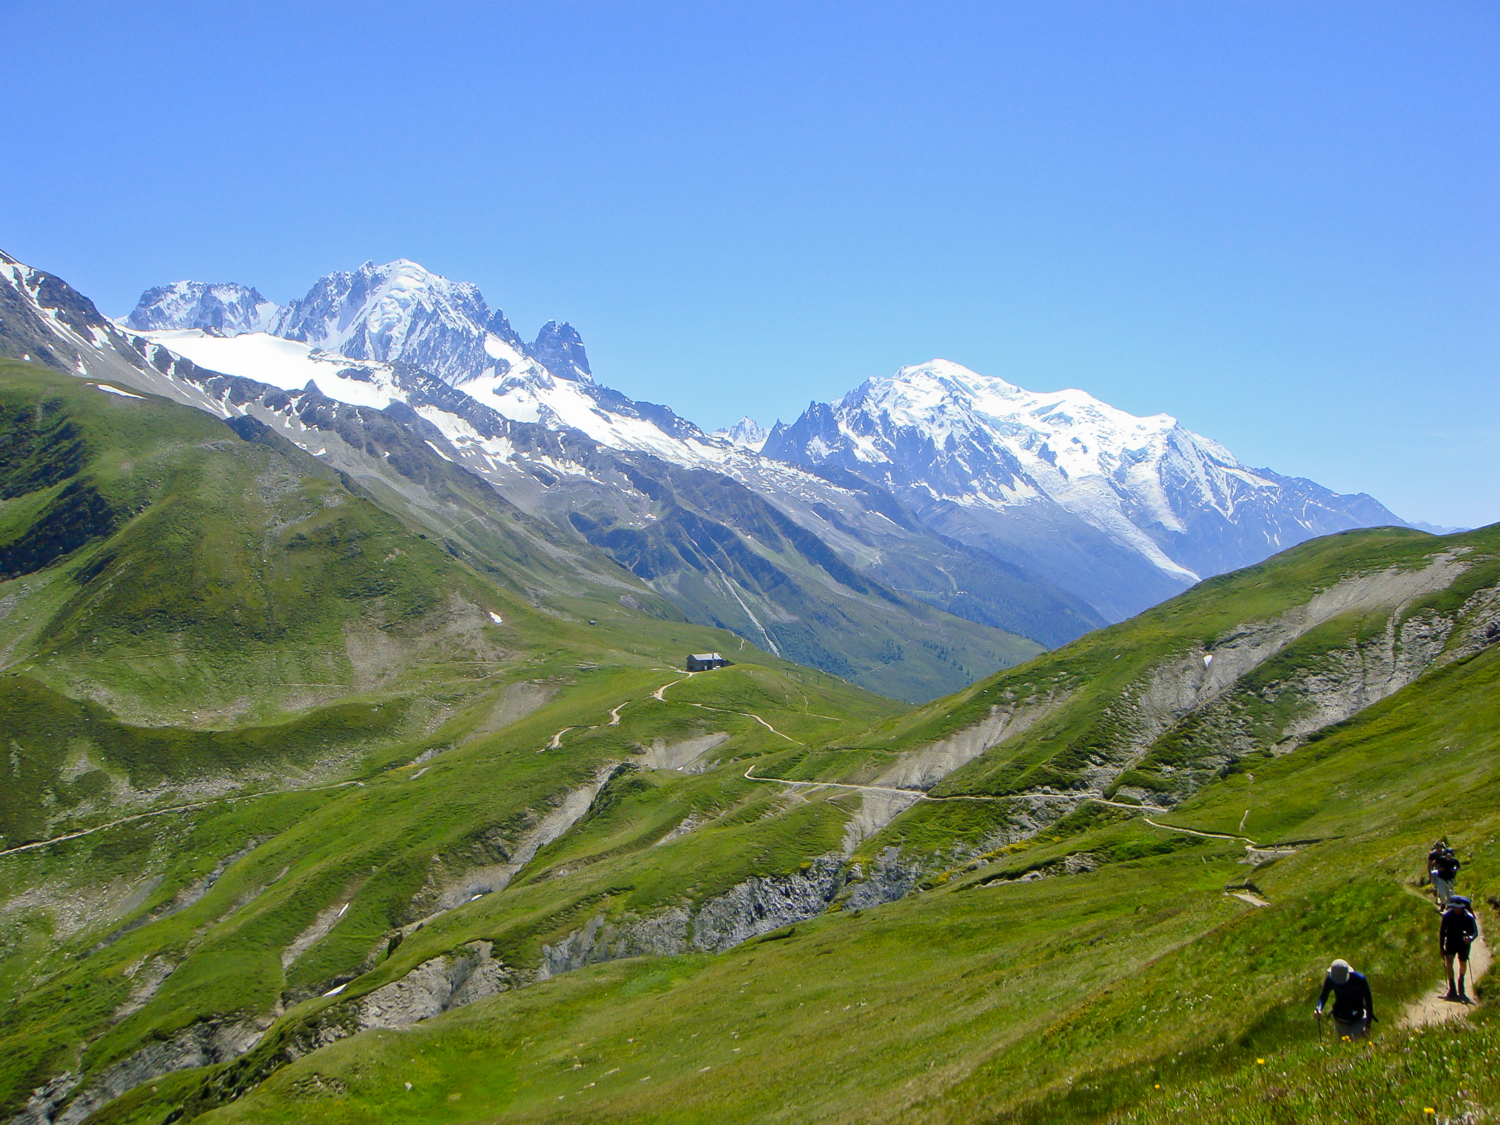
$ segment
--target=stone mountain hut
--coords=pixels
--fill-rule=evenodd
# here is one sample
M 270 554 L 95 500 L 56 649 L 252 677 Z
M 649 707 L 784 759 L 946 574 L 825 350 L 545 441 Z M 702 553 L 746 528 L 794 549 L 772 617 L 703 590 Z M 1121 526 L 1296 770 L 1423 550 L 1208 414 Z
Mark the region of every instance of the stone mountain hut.
M 729 666 L 733 663 L 717 652 L 702 654 L 690 654 L 685 660 L 685 669 L 689 672 L 696 672 L 710 670 Z

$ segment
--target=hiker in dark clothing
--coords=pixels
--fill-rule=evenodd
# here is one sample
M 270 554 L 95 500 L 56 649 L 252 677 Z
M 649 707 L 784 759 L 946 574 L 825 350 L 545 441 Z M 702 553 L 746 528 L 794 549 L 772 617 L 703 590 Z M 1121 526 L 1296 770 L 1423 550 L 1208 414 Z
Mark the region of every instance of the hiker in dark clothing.
M 1444 958 L 1449 991 L 1444 999 L 1468 1002 L 1465 987 L 1471 944 L 1478 936 L 1478 923 L 1472 912 L 1469 899 L 1460 895 L 1452 895 L 1443 916 L 1440 931 L 1440 948 Z M 1454 961 L 1458 961 L 1458 974 L 1455 988 Z
M 1444 909 L 1453 892 L 1454 881 L 1461 865 L 1454 852 L 1441 838 L 1434 843 L 1428 857 L 1428 866 L 1429 878 L 1440 910 Z
M 1374 1019 L 1372 994 L 1367 979 L 1363 974 L 1353 971 L 1346 961 L 1337 958 L 1330 966 L 1314 1014 L 1316 1018 L 1322 1018 L 1325 1003 L 1331 991 L 1335 997 L 1332 1015 L 1337 1035 L 1353 1040 L 1366 1036 Z

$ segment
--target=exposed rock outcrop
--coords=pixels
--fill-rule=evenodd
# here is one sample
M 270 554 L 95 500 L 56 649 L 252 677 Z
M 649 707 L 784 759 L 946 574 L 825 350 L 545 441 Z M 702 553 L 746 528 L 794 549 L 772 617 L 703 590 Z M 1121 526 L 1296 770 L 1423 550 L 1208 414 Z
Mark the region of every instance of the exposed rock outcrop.
M 752 877 L 693 909 L 674 907 L 646 918 L 610 921 L 602 913 L 555 945 L 544 946 L 537 979 L 544 979 L 590 964 L 633 956 L 722 951 L 787 924 L 813 917 L 826 911 L 844 885 L 847 875 L 842 856 L 828 855 L 815 858 L 801 871 L 781 875 Z
M 860 910 L 896 901 L 913 892 L 925 872 L 921 864 L 910 861 L 902 862 L 900 847 L 892 846 L 883 849 L 878 853 L 867 872 L 857 863 L 850 874 L 850 892 L 843 903 L 844 910 Z
M 171 1072 L 202 1067 L 236 1058 L 253 1048 L 272 1021 L 268 1018 L 255 1021 L 201 1021 L 149 1046 L 85 1079 L 66 1072 L 34 1092 L 23 1111 L 11 1118 L 9 1125 L 77 1125 L 105 1104 L 140 1085 Z
M 491 943 L 481 941 L 470 944 L 451 954 L 426 961 L 400 979 L 373 991 L 356 1000 L 358 1029 L 403 1027 L 505 991 L 515 983 L 515 973 L 493 957 Z

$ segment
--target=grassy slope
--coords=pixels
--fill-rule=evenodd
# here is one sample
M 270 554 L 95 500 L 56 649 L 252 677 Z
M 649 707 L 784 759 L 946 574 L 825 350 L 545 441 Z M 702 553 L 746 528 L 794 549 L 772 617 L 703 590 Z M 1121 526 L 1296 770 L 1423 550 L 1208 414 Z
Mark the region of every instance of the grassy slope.
M 588 969 L 404 1032 L 344 1042 L 286 1070 L 240 1105 L 219 1111 L 213 1120 L 295 1121 L 644 1120 L 703 1121 L 987 1120 L 1016 1113 L 1029 1120 L 1083 1120 L 1138 1108 L 1163 1081 L 1179 1110 L 1196 1094 L 1198 1114 L 1249 1102 L 1247 1121 L 1279 1119 L 1255 1104 L 1268 1085 L 1253 1059 L 1296 1073 L 1294 1105 L 1311 1114 L 1310 1091 L 1319 1091 L 1333 1120 L 1341 1055 L 1313 1055 L 1307 1011 L 1326 960 L 1341 953 L 1372 974 L 1385 1024 L 1373 1070 L 1400 1065 L 1407 1038 L 1390 1031 L 1399 1005 L 1437 974 L 1431 909 L 1406 890 L 1433 833 L 1447 830 L 1465 855 L 1485 856 L 1497 829 L 1500 656 L 1492 649 L 1423 694 L 1392 704 L 1254 782 L 1281 813 L 1269 827 L 1282 835 L 1331 837 L 1254 875 L 1273 907 L 1256 911 L 1221 891 L 1248 876 L 1236 846 L 1177 837 L 1173 854 L 1110 864 L 1090 874 L 1025 883 L 959 881 L 952 888 L 853 917 L 827 917 L 720 957 L 638 961 Z M 1398 1097 L 1454 1100 L 1438 1073 L 1419 1069 L 1366 1110 L 1369 1119 L 1395 1120 Z M 1164 838 L 1136 822 L 1101 827 L 1065 846 L 1096 852 Z M 1465 875 L 1469 889 L 1500 893 L 1500 866 L 1484 858 Z M 1179 824 L 1214 823 L 1216 802 L 1207 798 L 1177 810 Z M 1452 745 L 1448 771 L 1431 775 L 1422 766 L 1434 744 Z M 1493 1032 L 1462 1050 L 1494 1050 Z M 1312 795 L 1340 797 L 1297 813 Z
M 1097 739 L 1101 715 L 1162 657 L 1210 643 L 1244 621 L 1270 618 L 1353 569 L 1421 564 L 1436 540 L 1382 531 L 1312 544 L 932 706 L 908 713 L 829 678 L 748 650 L 737 668 L 689 680 L 652 699 L 684 651 L 727 647 L 725 634 L 627 611 L 612 594 L 529 606 L 342 495 L 339 509 L 365 511 L 373 534 L 401 535 L 422 567 L 406 573 L 400 597 L 426 590 L 501 611 L 497 658 L 403 661 L 387 685 L 341 684 L 353 732 L 329 779 L 360 778 L 360 787 L 270 792 L 309 764 L 294 724 L 334 712 L 325 704 L 247 724 L 142 728 L 48 695 L 38 676 L 25 686 L 46 721 L 75 724 L 47 750 L 61 765 L 39 793 L 75 801 L 74 823 L 104 820 L 75 745 L 111 779 L 184 753 L 192 768 L 146 800 L 166 801 L 184 779 L 223 775 L 222 756 L 257 756 L 266 773 L 227 799 L 0 859 L 0 986 L 10 1002 L 0 1016 L 0 1104 L 12 1108 L 59 1067 L 97 1069 L 202 1020 L 282 1017 L 286 1030 L 470 940 L 487 939 L 510 965 L 535 965 L 541 949 L 601 914 L 618 922 L 701 901 L 749 876 L 788 872 L 839 845 L 851 798 L 835 790 L 793 797 L 742 777 L 745 764 L 825 779 L 877 771 L 896 751 L 972 723 L 999 693 L 1071 692 L 1054 718 L 949 780 L 954 790 L 993 794 L 1072 775 L 1064 753 Z M 1428 981 L 1431 913 L 1404 887 L 1432 834 L 1444 829 L 1480 860 L 1465 877 L 1495 894 L 1497 875 L 1479 848 L 1495 837 L 1496 650 L 1444 670 L 1306 748 L 1281 759 L 1249 758 L 1172 813 L 1174 824 L 1233 830 L 1243 816 L 1256 838 L 1325 839 L 1253 875 L 1273 908 L 1252 911 L 1222 889 L 1249 876 L 1237 845 L 1156 830 L 1120 810 L 1090 803 L 1031 840 L 931 880 L 940 890 L 870 912 L 826 916 L 717 957 L 646 959 L 583 969 L 396 1034 L 370 1033 L 306 1057 L 218 1116 L 246 1120 L 899 1120 L 1057 1119 L 1139 1110 L 1146 1078 L 1229 1105 L 1249 1055 L 1294 1051 L 1317 971 L 1335 949 L 1373 972 L 1384 1005 Z M 541 851 L 505 891 L 436 918 L 385 956 L 394 928 L 418 918 L 433 878 L 500 857 L 526 827 L 609 762 L 635 763 L 639 747 L 723 731 L 730 737 L 709 756 L 723 767 L 698 775 L 626 770 L 571 833 Z M 13 583 L 24 631 L 55 691 L 88 668 L 90 646 L 66 651 L 34 642 L 97 543 Z M 1005 816 L 1004 804 L 919 806 L 881 837 L 936 852 L 979 843 Z M 185 1101 L 200 1108 L 218 1072 L 172 1074 L 117 1101 L 96 1120 L 158 1122 Z M 288 967 L 280 954 L 321 912 L 350 904 L 335 926 Z M 547 703 L 509 724 L 493 720 L 521 683 L 550 692 Z M 1014 883 L 1024 871 L 1053 872 L 1077 852 L 1100 864 L 1094 873 Z M 1304 654 L 1315 662 L 1365 627 L 1354 621 Z M 80 387 L 80 405 L 158 410 Z M 654 845 L 691 814 L 705 824 L 660 848 Z M 1493 530 L 1464 538 L 1480 555 L 1493 550 Z M 149 998 L 141 982 L 175 969 Z M 230 456 L 274 456 L 229 443 Z M 339 487 L 311 473 L 306 489 Z M 0 517 L 25 522 L 13 500 Z M 346 980 L 339 1002 L 320 994 Z
M 871 581 L 757 494 L 719 473 L 684 469 L 645 457 L 626 471 L 633 487 L 651 497 L 650 518 L 643 526 L 623 525 L 598 502 L 566 512 L 575 529 L 622 564 L 665 591 L 691 620 L 729 627 L 744 637 L 765 637 L 786 658 L 817 667 L 890 697 L 915 702 L 955 690 L 995 668 L 1010 667 L 1037 654 L 1044 646 L 1017 634 L 961 618 Z M 722 585 L 727 578 L 739 586 L 750 602 L 726 600 Z M 1048 594 L 1048 611 L 1062 612 Z
M 1058 704 L 1042 721 L 944 780 L 935 793 L 1003 795 L 1048 787 L 1065 790 L 1081 787 L 1091 759 L 1105 760 L 1122 740 L 1120 708 L 1165 660 L 1207 650 L 1233 636 L 1247 623 L 1269 621 L 1306 603 L 1313 594 L 1351 575 L 1424 566 L 1438 553 L 1456 548 L 1470 552 L 1472 566 L 1452 587 L 1420 599 L 1402 609 L 1404 619 L 1435 608 L 1451 613 L 1475 590 L 1500 582 L 1500 527 L 1440 539 L 1418 532 L 1390 528 L 1347 533 L 1305 543 L 1257 566 L 1214 578 L 1128 621 L 1100 630 L 1015 668 L 995 674 L 954 695 L 911 710 L 857 734 L 849 746 L 864 752 L 890 753 L 923 746 L 982 721 L 994 706 L 1054 701 Z M 1270 680 L 1291 678 L 1384 624 L 1384 615 L 1341 614 L 1295 643 L 1248 678 L 1241 693 L 1265 711 L 1275 710 L 1252 698 Z M 1171 757 L 1192 758 L 1192 741 L 1176 728 L 1154 746 L 1140 768 L 1149 771 Z M 1262 749 L 1273 744 L 1299 701 L 1289 697 L 1278 701 L 1283 713 L 1265 715 L 1257 732 Z M 855 778 L 879 765 L 878 759 L 853 757 L 842 774 Z M 1173 788 L 1170 783 L 1148 778 L 1147 787 Z M 831 779 L 842 775 L 836 771 L 817 775 Z
M 494 860 L 495 841 L 510 841 L 607 761 L 629 760 L 636 745 L 725 729 L 732 737 L 721 752 L 758 754 L 785 740 L 741 713 L 748 703 L 793 739 L 895 711 L 895 704 L 753 650 L 699 695 L 725 712 L 648 699 L 687 651 L 728 647 L 726 634 L 621 606 L 618 585 L 534 606 L 483 579 L 354 494 L 310 459 L 240 439 L 205 415 L 154 400 L 120 399 L 68 378 L 8 364 L 0 392 L 13 420 L 46 403 L 78 433 L 81 456 L 39 480 L 45 490 L 82 477 L 122 515 L 108 528 L 4 587 L 13 667 L 0 683 L 10 779 L 0 809 L 9 843 L 104 824 L 116 816 L 197 801 L 202 807 L 132 821 L 65 842 L 0 858 L 0 981 L 10 1002 L 0 1018 L 0 1099 L 13 1109 L 50 1074 L 64 1067 L 96 1069 L 199 1019 L 256 1017 L 356 969 L 411 913 L 429 874 Z M 294 688 L 309 677 L 321 681 L 311 699 L 288 690 L 267 715 L 212 713 L 209 704 L 251 686 Z M 752 783 L 687 778 L 672 800 L 726 808 L 744 800 Z M 279 953 L 329 904 L 351 903 L 334 930 L 284 970 Z M 28 490 L 0 506 L 0 544 L 25 535 L 44 507 Z M 359 678 L 350 633 L 396 650 L 383 675 Z M 502 718 L 509 687 L 532 684 L 550 701 L 507 725 Z M 77 687 L 156 714 L 155 724 L 123 720 L 102 704 L 68 697 Z M 765 868 L 767 849 L 739 841 L 724 876 Z M 570 884 L 538 907 L 544 919 L 577 905 Z M 537 754 L 562 727 L 573 727 L 556 753 Z M 141 986 L 167 966 L 174 970 L 149 998 Z M 523 570 L 506 575 L 511 590 L 531 585 Z M 608 726 L 609 710 L 623 704 L 619 726 Z M 406 764 L 434 752 L 424 769 Z
M 157 400 L 125 400 L 72 379 L 9 363 L 0 382 L 0 404 L 9 418 L 45 413 L 63 417 L 84 452 L 76 471 L 7 500 L 0 508 L 0 543 L 43 538 L 58 527 L 46 513 L 70 487 L 98 494 L 109 513 L 101 528 L 44 568 L 16 574 L 0 593 L 11 605 L 0 636 L 12 666 L 66 694 L 88 694 L 120 713 L 153 722 L 201 711 L 223 718 L 271 717 L 368 686 L 397 687 L 393 653 L 430 662 L 477 654 L 471 638 L 439 636 L 453 623 L 452 600 L 496 595 L 453 567 L 437 548 L 409 534 L 395 519 L 344 489 L 337 477 L 287 445 L 280 450 L 245 441 L 209 416 Z M 499 596 L 489 608 L 506 609 L 513 600 Z
M 452 747 L 423 765 L 369 772 L 362 787 L 267 797 L 129 825 L 0 861 L 11 892 L 102 893 L 100 876 L 154 877 L 147 898 L 59 942 L 40 908 L 7 926 L 6 982 L 20 997 L 0 1020 L 9 1097 L 18 1097 L 63 1058 L 97 1068 L 196 1021 L 226 1014 L 255 1015 L 356 975 L 399 925 L 421 916 L 412 906 L 432 869 L 494 860 L 495 835 L 514 842 L 520 829 L 608 761 L 629 760 L 636 743 L 726 729 L 732 736 L 720 754 L 762 754 L 777 737 L 743 715 L 718 713 L 705 725 L 701 709 L 648 699 L 651 690 L 675 678 L 671 672 L 603 667 L 583 674 L 551 704 L 497 734 L 463 742 L 477 708 L 400 751 L 408 762 L 425 748 Z M 369 990 L 471 938 L 490 938 L 509 964 L 535 964 L 541 942 L 561 936 L 598 910 L 646 912 L 680 900 L 685 890 L 701 899 L 749 876 L 796 869 L 804 857 L 836 847 L 843 815 L 809 805 L 804 813 L 763 820 L 778 804 L 732 769 L 699 776 L 642 776 L 652 801 L 624 798 L 617 809 L 538 857 L 534 869 L 623 849 L 620 858 L 590 863 L 574 879 L 523 881 L 510 892 L 481 900 L 432 922 L 356 983 L 350 995 Z M 778 730 L 809 737 L 838 724 L 806 713 L 882 704 L 810 672 L 739 666 L 724 677 L 759 681 L 759 696 L 781 695 L 780 709 L 757 704 Z M 118 1023 L 111 1015 L 131 995 L 134 974 L 160 957 L 177 967 L 147 1005 Z M 351 903 L 333 930 L 286 970 L 278 955 L 325 908 Z M 642 858 L 641 850 L 694 810 L 732 813 L 720 825 Z M 538 753 L 554 732 L 588 718 L 607 721 L 609 708 L 627 700 L 620 725 L 564 736 L 561 750 Z M 248 846 L 205 896 L 186 908 L 169 914 L 181 891 Z
M 1393 1029 L 1400 1005 L 1436 980 L 1435 915 L 1411 887 L 1432 836 L 1445 832 L 1469 858 L 1464 888 L 1481 900 L 1500 895 L 1494 840 L 1500 824 L 1500 650 L 1491 648 L 1439 671 L 1291 755 L 1252 761 L 1173 810 L 1170 824 L 1232 833 L 1249 807 L 1246 831 L 1259 841 L 1318 841 L 1252 872 L 1238 844 L 1159 831 L 1120 811 L 1093 805 L 992 865 L 952 878 L 941 890 L 858 915 L 827 916 L 719 957 L 636 961 L 585 969 L 397 1034 L 378 1033 L 339 1044 L 283 1071 L 242 1103 L 216 1111 L 213 1121 L 789 1120 L 1162 1120 L 1177 1113 L 1246 1120 L 1396 1120 L 1421 1114 L 1415 1104 L 1461 1108 L 1433 1039 Z M 1307 1014 L 1325 963 L 1340 954 L 1371 973 L 1383 1022 L 1373 1047 L 1319 1052 Z M 1094 872 L 1021 883 L 1006 879 L 1082 852 L 1102 863 Z M 1450 1053 L 1477 1066 L 1495 1053 L 1494 1026 L 1484 1022 Z M 1347 1073 L 1380 1074 L 1383 1084 L 1357 1104 L 1341 1083 Z M 1223 891 L 1250 878 L 1273 906 L 1254 910 Z M 1493 1079 L 1463 1083 L 1467 1096 L 1494 1107 Z M 1313 576 L 1343 573 L 1323 564 Z

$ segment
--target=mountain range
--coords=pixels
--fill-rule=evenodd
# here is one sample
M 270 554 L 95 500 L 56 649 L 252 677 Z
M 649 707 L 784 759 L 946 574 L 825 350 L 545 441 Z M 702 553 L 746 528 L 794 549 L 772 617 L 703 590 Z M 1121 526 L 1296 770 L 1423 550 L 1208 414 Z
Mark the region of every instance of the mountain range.
M 933 529 L 1049 578 L 1088 601 L 1111 621 L 1130 615 L 1203 578 L 1247 566 L 1306 539 L 1359 526 L 1403 525 L 1403 521 L 1368 495 L 1339 495 L 1308 480 L 1244 466 L 1222 445 L 1189 431 L 1168 414 L 1137 418 L 1075 389 L 1041 394 L 939 360 L 901 369 L 892 378 L 871 379 L 832 405 L 814 403 L 792 424 L 778 424 L 759 447 L 763 455 L 810 467 L 834 466 L 886 487 Z
M 472 284 L 449 281 L 405 260 L 326 275 L 302 298 L 277 307 L 247 285 L 185 282 L 149 289 L 126 318 L 109 323 L 59 281 L 7 259 L 8 298 L 43 329 L 35 348 L 72 350 L 62 366 L 98 371 L 225 416 L 248 411 L 312 453 L 359 475 L 390 476 L 391 463 L 369 438 L 337 434 L 333 419 L 357 417 L 404 430 L 417 459 L 443 458 L 480 478 L 515 507 L 600 550 L 699 622 L 725 626 L 745 639 L 902 698 L 922 698 L 1155 603 L 1204 577 L 1250 563 L 1317 534 L 1401 521 L 1368 495 L 1339 496 L 1311 482 L 1244 467 L 1223 447 L 1188 431 L 1167 415 L 1136 419 L 1077 390 L 1041 395 L 940 360 L 869 381 L 833 405 L 814 403 L 796 421 L 766 430 L 750 419 L 711 435 L 662 406 L 631 399 L 595 381 L 581 337 L 571 325 L 549 321 L 528 344 Z M 26 354 L 23 339 L 12 331 L 10 354 Z M 923 620 L 917 635 L 903 635 L 911 617 Z
M 1168 414 L 1137 418 L 1076 389 L 1040 394 L 936 359 L 865 383 L 833 404 L 813 403 L 797 420 L 766 430 L 749 417 L 709 437 L 664 409 L 590 397 L 589 409 L 624 413 L 654 424 L 666 437 L 594 427 L 591 436 L 617 448 L 637 444 L 681 465 L 700 463 L 714 439 L 770 459 L 814 470 L 838 470 L 883 488 L 932 529 L 1049 580 L 1081 598 L 1110 621 L 1129 615 L 1204 577 L 1242 567 L 1310 537 L 1359 526 L 1400 525 L 1404 522 L 1367 495 L 1338 495 L 1312 482 L 1242 465 L 1225 447 L 1186 429 Z M 571 326 L 548 322 L 533 345 L 524 345 L 501 313 L 490 313 L 477 289 L 434 276 L 409 261 L 325 276 L 303 299 L 280 309 L 264 330 L 354 358 L 410 361 L 459 386 L 489 377 L 506 385 L 477 385 L 475 398 L 499 397 L 506 416 L 592 431 L 584 412 L 553 400 L 572 397 L 529 380 L 506 383 L 505 377 L 528 357 L 561 379 L 591 382 L 582 343 Z M 152 289 L 126 321 L 130 326 L 211 329 L 215 313 L 197 311 L 168 324 L 172 309 Z M 256 292 L 239 287 L 232 304 L 252 308 Z

